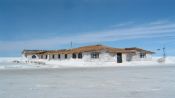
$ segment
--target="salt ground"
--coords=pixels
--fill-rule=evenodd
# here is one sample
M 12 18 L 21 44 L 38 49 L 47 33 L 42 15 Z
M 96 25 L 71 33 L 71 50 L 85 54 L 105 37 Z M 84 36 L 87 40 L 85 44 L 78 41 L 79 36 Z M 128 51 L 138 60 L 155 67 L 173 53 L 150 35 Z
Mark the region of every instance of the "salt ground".
M 171 65 L 163 65 L 159 66 L 127 66 L 123 67 L 89 68 L 58 68 L 52 69 L 54 68 L 40 69 L 12 69 L 0 70 L 0 97 L 3 98 L 174 98 L 175 94 L 175 66 Z
M 161 57 L 154 57 L 152 61 L 138 61 L 126 62 L 121 64 L 114 62 L 83 62 L 78 60 L 77 59 L 75 63 L 75 60 L 65 60 L 61 61 L 57 60 L 52 60 L 48 61 L 42 60 L 29 60 L 19 57 L 6 57 L 2 58 L 1 56 L 0 61 L 0 70 L 3 69 L 17 69 L 40 68 L 62 68 L 69 67 L 67 68 L 74 67 L 105 67 L 122 66 L 157 66 L 167 64 L 175 64 L 175 57 L 168 57 L 166 58 L 166 62 L 162 64 L 158 63 L 157 60 Z
M 66 63 L 61 61 L 58 65 L 58 61 L 54 61 L 44 62 L 47 64 L 41 64 L 25 63 L 25 59 L 17 57 L 15 58 L 0 58 L 0 78 L 1 76 L 0 83 L 0 97 L 5 98 L 141 98 L 139 97 L 146 98 L 174 98 L 175 94 L 174 95 L 175 89 L 175 78 L 173 78 L 175 74 L 175 57 L 168 57 L 164 64 L 160 64 L 156 62 L 158 58 L 153 58 L 153 61 L 142 62 L 133 62 L 121 64 L 113 63 L 100 63 L 94 62 L 86 63 L 82 62 L 78 63 L 70 61 Z M 17 63 L 13 61 L 19 61 L 22 63 Z

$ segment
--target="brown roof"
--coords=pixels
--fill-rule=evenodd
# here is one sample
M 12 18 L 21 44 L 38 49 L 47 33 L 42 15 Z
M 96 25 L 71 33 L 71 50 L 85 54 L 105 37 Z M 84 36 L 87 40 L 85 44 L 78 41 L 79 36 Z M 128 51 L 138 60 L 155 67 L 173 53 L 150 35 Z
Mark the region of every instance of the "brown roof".
M 95 51 L 99 51 L 103 50 L 109 52 L 127 52 L 125 49 L 121 48 L 114 48 L 106 46 L 100 45 L 95 45 L 91 46 L 86 46 L 78 48 L 72 49 L 72 52 L 78 53 L 79 52 L 86 52 Z
M 154 54 L 155 52 L 150 51 L 139 48 L 135 47 L 130 47 L 132 48 L 125 48 L 125 50 L 135 50 L 141 52 L 149 53 L 150 54 Z
M 102 45 L 92 45 L 90 46 L 85 46 L 77 48 L 70 49 L 66 50 L 67 49 L 61 50 L 24 50 L 26 54 L 52 54 L 50 53 L 55 54 L 69 54 L 76 53 L 89 52 L 93 52 L 91 51 L 95 52 L 106 51 L 106 52 L 115 53 L 119 52 L 126 53 L 136 53 L 136 51 L 143 51 L 147 53 L 153 53 L 153 52 L 145 50 L 138 48 L 133 47 L 135 48 L 114 48 Z
M 67 50 L 62 50 L 64 51 L 59 50 L 49 51 L 45 52 L 45 54 L 51 54 L 49 53 L 60 54 L 69 54 L 76 53 L 89 52 L 93 52 L 91 51 L 95 52 L 99 52 L 103 50 L 111 53 L 115 53 L 120 52 L 124 53 L 129 52 L 136 52 L 132 50 L 126 50 L 123 48 L 114 48 L 106 46 L 100 45 L 93 45 L 91 46 L 85 46 L 77 48 L 75 48 Z
M 34 54 L 45 53 L 47 51 L 45 50 L 23 50 L 22 53 L 25 54 L 23 53 L 28 54 Z

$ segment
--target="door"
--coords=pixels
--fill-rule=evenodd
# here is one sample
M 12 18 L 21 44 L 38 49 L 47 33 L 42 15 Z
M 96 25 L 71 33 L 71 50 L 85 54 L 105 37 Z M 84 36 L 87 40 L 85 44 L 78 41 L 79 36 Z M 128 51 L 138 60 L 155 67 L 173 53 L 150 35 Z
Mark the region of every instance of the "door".
M 122 63 L 122 53 L 117 53 L 117 63 Z

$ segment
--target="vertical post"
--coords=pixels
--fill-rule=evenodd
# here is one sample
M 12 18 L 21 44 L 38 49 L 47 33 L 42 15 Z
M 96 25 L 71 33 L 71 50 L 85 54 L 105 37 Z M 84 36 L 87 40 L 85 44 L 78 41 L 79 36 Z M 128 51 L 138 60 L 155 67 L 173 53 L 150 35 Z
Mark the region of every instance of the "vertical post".
M 163 50 L 163 56 L 164 60 L 166 57 L 166 53 L 165 49 L 166 49 L 164 45 Z
M 166 59 L 166 49 L 164 45 L 162 49 L 163 55 L 162 53 L 162 57 L 163 56 L 160 60 L 159 58 L 159 62 L 164 63 L 165 63 Z M 157 49 L 159 52 L 161 49 Z
M 72 48 L 72 40 L 71 42 L 71 50 Z

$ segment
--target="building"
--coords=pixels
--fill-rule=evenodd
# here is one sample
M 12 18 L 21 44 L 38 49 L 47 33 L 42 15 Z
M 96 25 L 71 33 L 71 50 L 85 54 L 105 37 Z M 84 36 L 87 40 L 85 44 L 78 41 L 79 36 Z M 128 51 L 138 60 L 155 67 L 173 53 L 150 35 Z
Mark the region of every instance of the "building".
M 85 46 L 77 48 L 70 49 L 56 50 L 23 50 L 22 55 L 26 58 L 30 60 L 34 60 L 32 59 L 39 60 L 49 60 L 66 61 L 71 60 L 89 62 L 93 62 L 97 61 L 106 62 L 114 62 L 118 63 L 134 61 L 150 61 L 152 58 L 152 54 L 154 54 L 155 53 L 147 50 L 146 50 L 134 47 L 132 48 L 115 48 L 102 45 L 93 45 L 91 46 Z

